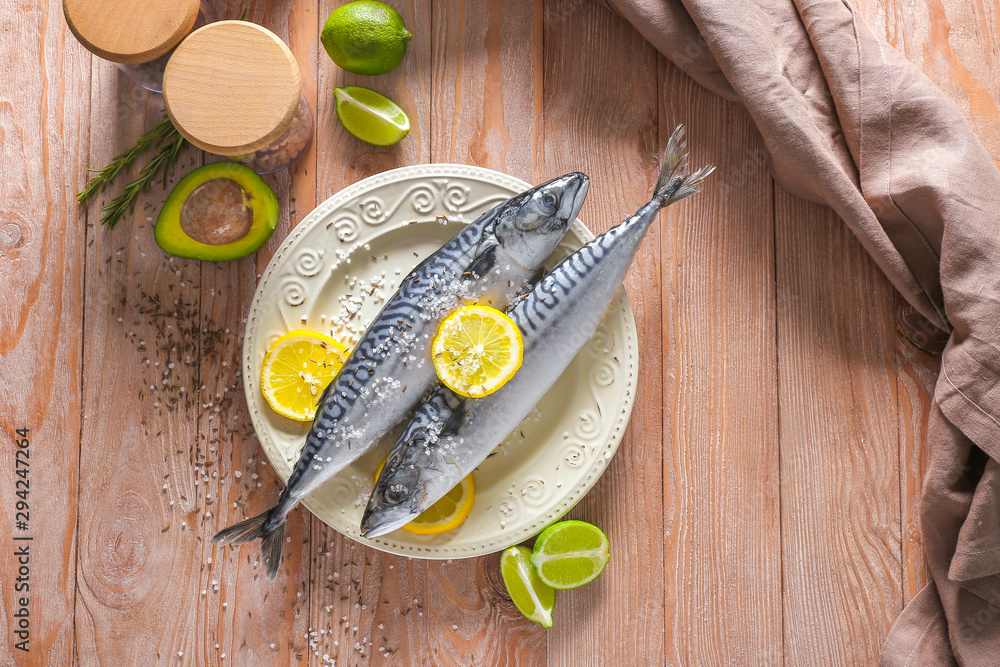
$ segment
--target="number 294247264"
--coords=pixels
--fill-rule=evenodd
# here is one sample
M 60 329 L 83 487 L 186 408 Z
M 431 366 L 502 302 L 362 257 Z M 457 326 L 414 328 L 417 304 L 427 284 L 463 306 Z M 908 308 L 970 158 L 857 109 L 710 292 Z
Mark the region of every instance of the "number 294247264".
M 30 444 L 28 428 L 17 428 L 15 432 L 15 500 L 14 504 L 15 514 L 15 527 L 17 531 L 24 532 L 29 529 L 30 513 L 29 495 L 30 491 Z

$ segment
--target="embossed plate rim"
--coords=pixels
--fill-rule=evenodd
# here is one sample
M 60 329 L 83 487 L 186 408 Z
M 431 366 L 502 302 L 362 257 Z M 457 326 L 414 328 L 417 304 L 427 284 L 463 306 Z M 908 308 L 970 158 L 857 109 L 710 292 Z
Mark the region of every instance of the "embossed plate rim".
M 620 445 L 634 405 L 636 364 L 638 346 L 634 318 L 627 294 L 624 289 L 608 311 L 617 313 L 624 335 L 622 369 L 623 383 L 617 393 L 615 419 L 606 442 L 594 454 L 594 460 L 579 481 L 560 494 L 554 494 L 529 523 L 516 530 L 502 530 L 494 535 L 487 535 L 467 546 L 451 546 L 447 543 L 435 544 L 408 543 L 399 539 L 400 531 L 380 538 L 368 539 L 361 537 L 356 528 L 343 530 L 331 509 L 311 495 L 302 502 L 313 514 L 337 531 L 354 540 L 385 552 L 425 559 L 451 559 L 481 556 L 498 551 L 529 538 L 570 510 L 595 485 Z M 287 481 L 286 461 L 270 432 L 270 426 L 261 414 L 262 401 L 257 384 L 261 360 L 253 353 L 261 327 L 262 303 L 269 288 L 280 274 L 296 245 L 314 228 L 329 221 L 338 210 L 371 191 L 418 178 L 431 179 L 472 179 L 488 187 L 494 187 L 513 193 L 531 186 L 506 174 L 483 168 L 457 164 L 437 163 L 397 168 L 371 176 L 341 190 L 317 206 L 288 234 L 261 275 L 249 311 L 243 339 L 243 380 L 245 397 L 254 428 L 266 456 L 283 481 Z M 372 239 L 408 223 L 391 224 L 386 217 L 372 234 Z M 573 224 L 572 230 L 585 241 L 595 237 L 578 219 Z M 352 244 L 339 238 L 344 247 L 350 249 Z

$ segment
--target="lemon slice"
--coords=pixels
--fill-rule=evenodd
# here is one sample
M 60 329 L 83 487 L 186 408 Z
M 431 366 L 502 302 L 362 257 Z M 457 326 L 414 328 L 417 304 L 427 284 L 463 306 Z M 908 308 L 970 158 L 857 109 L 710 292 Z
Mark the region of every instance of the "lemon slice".
M 526 618 L 540 624 L 547 629 L 553 626 L 552 614 L 555 602 L 555 590 L 540 579 L 530 560 L 531 551 L 524 546 L 515 546 L 507 549 L 502 553 L 500 566 L 502 578 L 513 603 Z
M 443 321 L 433 342 L 432 351 L 434 366 L 440 380 L 453 391 L 464 396 L 477 398 L 491 394 L 504 385 L 515 373 L 522 363 L 523 343 L 520 331 L 515 323 L 505 314 L 495 309 L 477 305 L 467 305 L 457 310 Z
M 261 388 L 263 396 L 274 411 L 293 420 L 308 422 L 314 419 L 319 397 L 338 373 L 347 357 L 347 348 L 331 337 L 304 330 L 295 330 L 281 337 L 270 346 L 266 352 L 261 366 Z
M 350 134 L 367 143 L 379 146 L 388 146 L 396 144 L 404 138 L 410 130 L 410 122 L 408 116 L 395 102 L 375 91 L 361 86 L 351 85 L 334 89 L 335 109 L 338 118 L 344 127 Z
M 475 484 L 471 473 L 444 496 L 408 524 L 404 525 L 402 529 L 414 534 L 427 535 L 442 533 L 456 528 L 465 521 L 472 509 L 475 499 Z M 376 469 L 375 480 L 379 477 L 386 460 L 384 457 Z

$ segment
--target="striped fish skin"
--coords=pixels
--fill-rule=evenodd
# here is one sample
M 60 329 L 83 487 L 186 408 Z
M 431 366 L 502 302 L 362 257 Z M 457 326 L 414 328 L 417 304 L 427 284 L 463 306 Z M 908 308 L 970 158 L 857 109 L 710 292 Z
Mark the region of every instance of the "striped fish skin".
M 265 539 L 265 561 L 270 575 L 280 556 L 280 546 L 272 547 L 278 554 L 268 553 L 268 537 L 277 533 L 289 512 L 309 493 L 355 460 L 407 415 L 437 379 L 428 349 L 441 321 L 463 301 L 473 301 L 505 309 L 512 296 L 523 289 L 545 259 L 551 254 L 577 216 L 589 189 L 589 178 L 575 171 L 514 196 L 474 221 L 412 271 L 362 335 L 340 371 L 319 400 L 319 408 L 297 462 L 276 506 L 257 525 L 258 516 L 221 531 L 212 540 L 223 543 Z
M 362 535 L 371 538 L 387 534 L 405 525 L 433 504 L 470 473 L 513 431 L 557 380 L 582 347 L 590 340 L 619 290 L 642 239 L 662 208 L 693 194 L 712 168 L 701 169 L 689 176 L 674 176 L 682 158 L 681 134 L 670 141 L 653 199 L 628 218 L 567 257 L 508 312 L 523 334 L 524 352 L 522 366 L 512 379 L 492 395 L 476 399 L 464 398 L 441 386 L 421 405 L 390 453 L 370 497 L 361 524 Z

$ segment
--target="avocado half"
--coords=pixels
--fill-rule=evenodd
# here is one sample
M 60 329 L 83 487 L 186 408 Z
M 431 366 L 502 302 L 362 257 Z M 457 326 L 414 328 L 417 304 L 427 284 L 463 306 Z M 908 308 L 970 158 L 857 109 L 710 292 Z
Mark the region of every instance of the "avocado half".
M 176 256 L 218 262 L 234 260 L 250 255 L 261 247 L 271 236 L 276 226 L 279 214 L 279 205 L 273 190 L 251 168 L 232 162 L 217 162 L 200 167 L 183 177 L 171 191 L 156 221 L 155 238 L 158 245 L 166 252 Z

